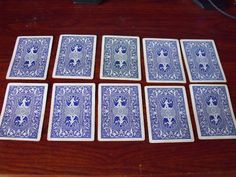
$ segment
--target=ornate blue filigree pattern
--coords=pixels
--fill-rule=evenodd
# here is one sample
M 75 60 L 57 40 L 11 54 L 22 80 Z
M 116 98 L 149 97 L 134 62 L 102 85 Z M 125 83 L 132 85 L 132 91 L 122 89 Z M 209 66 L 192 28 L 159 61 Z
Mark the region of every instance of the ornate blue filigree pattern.
M 41 37 L 43 38 L 35 37 L 19 37 L 18 40 L 18 44 L 14 47 L 16 47 L 14 55 L 12 59 L 13 61 L 11 68 L 10 67 L 9 77 L 24 78 L 44 78 L 46 74 L 47 70 L 47 66 L 49 58 L 49 54 L 51 49 L 52 37 Z
M 214 46 L 212 41 L 183 41 L 183 45 L 187 63 L 192 80 L 195 81 L 207 80 L 208 81 L 213 80 L 220 81 L 224 81 L 224 76 L 223 71 L 220 66 L 219 60 Z
M 145 55 L 148 74 L 148 80 L 153 81 L 184 81 L 183 70 L 180 60 L 181 60 L 178 48 L 178 41 L 174 40 L 167 40 L 155 39 L 151 40 L 147 39 L 144 43 L 145 50 L 146 56 Z
M 138 60 L 140 60 L 139 55 L 138 40 L 140 39 L 136 38 L 132 38 L 126 37 L 128 38 L 114 37 L 105 37 L 103 43 L 104 47 L 103 56 L 102 61 L 103 59 L 103 69 L 102 73 L 103 77 L 124 78 L 133 78 L 138 79 L 139 77 L 139 66 Z
M 104 139 L 127 139 L 125 138 L 132 139 L 139 139 L 143 137 L 142 126 L 142 113 L 140 110 L 140 99 L 139 90 L 138 86 L 127 86 L 129 85 L 123 86 L 108 86 L 102 85 L 100 95 L 101 93 L 101 109 L 100 113 L 101 125 L 101 138 Z
M 188 114 L 186 110 L 187 109 L 185 101 L 185 96 L 183 92 L 183 88 L 174 88 L 168 87 L 170 88 L 154 87 L 147 87 L 146 97 L 148 98 L 149 114 L 148 112 L 149 117 L 148 117 L 150 124 L 151 132 L 151 136 L 152 140 L 174 140 L 187 139 L 191 139 L 191 134 L 190 130 L 191 126 L 188 121 Z
M 62 139 L 68 138 L 73 139 L 77 138 L 84 139 L 92 138 L 92 118 L 93 120 L 92 114 L 93 98 L 94 96 L 92 84 L 88 85 L 55 85 L 54 94 L 53 114 L 52 115 L 50 138 L 58 138 Z
M 197 85 L 193 85 L 192 88 L 192 92 L 195 105 L 194 105 L 196 112 L 197 115 L 195 115 L 198 120 L 199 124 L 200 132 L 202 137 L 207 137 L 212 136 L 210 137 L 219 136 L 235 136 L 236 134 L 236 130 L 235 125 L 233 120 L 234 118 L 233 113 L 230 107 L 226 87 L 225 85 L 219 86 L 213 86 L 201 85 L 203 86 Z
M 59 52 L 58 52 L 56 68 L 55 75 L 58 76 L 66 76 L 71 77 L 69 76 L 78 77 L 92 77 L 93 73 L 92 74 L 92 69 L 95 58 L 94 59 L 95 53 L 95 37 L 97 36 L 73 35 L 63 35 L 61 36 L 60 45 Z
M 9 138 L 33 139 L 37 139 L 38 137 L 40 125 L 42 110 L 44 103 L 45 86 L 36 86 L 10 85 L 7 95 L 7 99 L 0 127 L 0 137 Z

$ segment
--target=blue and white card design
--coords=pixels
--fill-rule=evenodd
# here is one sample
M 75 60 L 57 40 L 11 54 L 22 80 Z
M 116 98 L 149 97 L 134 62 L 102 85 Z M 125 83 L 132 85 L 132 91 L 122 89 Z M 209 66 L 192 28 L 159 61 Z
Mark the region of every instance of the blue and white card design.
M 140 44 L 139 37 L 127 36 L 103 36 L 102 46 L 100 78 L 103 79 L 124 80 L 141 80 L 140 58 Z
M 15 140 L 36 141 L 40 141 L 42 128 L 46 101 L 48 85 L 47 84 L 17 83 L 9 83 L 7 87 L 0 120 L 0 140 Z
M 145 86 L 145 94 L 147 115 L 148 125 L 149 139 L 150 143 L 162 143 L 167 142 L 165 143 L 174 142 L 193 142 L 194 140 L 190 116 L 188 106 L 185 88 L 182 86 Z
M 152 38 L 144 38 L 143 40 L 144 58 L 145 64 L 146 78 L 147 82 L 152 82 L 161 83 L 159 82 L 168 83 L 184 83 L 186 82 L 186 78 L 185 78 L 180 49 L 179 42 L 178 40 L 174 39 Z
M 39 80 L 45 80 L 47 76 L 48 67 L 49 63 L 53 37 L 51 36 L 19 36 L 17 39 L 12 57 L 8 70 L 7 74 L 6 79 L 12 79 Z
M 191 96 L 193 107 L 194 113 L 197 129 L 199 139 L 236 139 L 236 122 L 234 114 L 232 107 L 229 93 L 227 85 L 218 85 L 194 84 L 190 86 Z
M 189 77 L 190 82 L 226 82 L 226 80 L 219 57 L 215 44 L 213 40 L 204 40 L 186 39 L 182 39 L 184 40 L 180 40 L 183 54 L 187 70 Z
M 94 141 L 95 107 L 95 84 L 85 83 L 87 84 L 65 83 L 56 83 L 53 87 L 52 99 L 51 104 L 51 109 L 49 125 L 48 134 L 48 140 L 57 141 Z
M 143 141 L 145 136 L 144 132 L 143 113 L 142 107 L 141 88 L 140 84 L 99 84 L 99 96 L 98 119 L 98 141 Z
M 58 78 L 79 79 L 93 79 L 94 75 L 95 56 L 96 50 L 96 39 L 97 39 L 96 35 L 61 35 L 59 40 L 56 59 L 55 62 L 53 74 L 53 78 Z

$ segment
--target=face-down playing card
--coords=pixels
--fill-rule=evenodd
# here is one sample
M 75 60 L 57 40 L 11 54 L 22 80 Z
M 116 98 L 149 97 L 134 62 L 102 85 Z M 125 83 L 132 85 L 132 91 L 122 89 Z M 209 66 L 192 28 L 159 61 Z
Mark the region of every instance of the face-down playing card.
M 19 36 L 16 41 L 14 50 L 10 64 L 8 70 L 6 78 L 9 79 L 15 79 L 36 80 L 34 79 L 41 80 L 45 80 L 47 76 L 47 73 L 49 62 L 51 50 L 53 37 L 51 36 Z
M 139 37 L 127 36 L 103 36 L 102 47 L 100 77 L 101 79 L 130 80 L 141 80 L 140 58 L 140 44 Z
M 56 59 L 53 74 L 53 78 L 57 78 L 78 79 L 93 79 L 94 75 L 95 56 L 96 50 L 96 35 L 61 35 L 59 40 Z
M 188 106 L 185 88 L 182 86 L 146 86 L 145 89 L 146 107 L 148 124 L 149 140 L 151 143 L 186 142 L 193 142 L 194 140 L 190 116 Z
M 73 83 L 56 83 L 53 87 L 53 91 L 51 105 L 51 111 L 49 124 L 48 135 L 48 140 L 55 141 L 94 141 L 95 107 L 95 84 L 86 83 L 82 84 L 81 83 L 77 84 Z
M 144 129 L 143 116 L 142 105 L 141 92 L 141 88 L 140 84 L 99 84 L 99 96 L 98 119 L 98 141 L 140 141 L 144 140 Z
M 42 127 L 43 121 L 46 102 L 47 90 L 48 85 L 46 84 L 12 83 L 9 83 L 7 87 L 6 93 L 3 105 L 0 121 L 0 139 L 7 140 L 20 140 L 35 141 L 39 141 L 41 136 Z
M 179 40 L 181 41 L 181 46 L 189 78 L 190 82 L 226 82 L 226 79 L 224 73 L 214 41 L 212 40 L 198 40 L 188 39 Z
M 194 85 L 190 85 L 190 89 L 193 108 L 197 129 L 199 139 L 236 139 L 236 123 L 234 114 L 231 103 L 229 92 L 227 86 L 222 84 L 223 85 L 192 84 Z
M 184 73 L 181 54 L 180 50 L 179 41 L 175 39 L 153 38 L 144 38 L 143 40 L 144 58 L 145 64 L 146 78 L 147 82 L 152 82 L 161 83 L 159 82 L 168 83 L 185 83 L 186 81 Z

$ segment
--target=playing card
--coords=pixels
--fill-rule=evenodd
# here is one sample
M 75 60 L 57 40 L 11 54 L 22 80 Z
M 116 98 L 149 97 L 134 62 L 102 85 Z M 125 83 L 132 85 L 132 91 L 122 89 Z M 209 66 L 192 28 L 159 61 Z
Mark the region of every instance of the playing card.
M 175 39 L 150 38 L 144 38 L 143 40 L 144 58 L 145 64 L 146 78 L 147 82 L 151 82 L 176 83 L 185 83 L 186 81 L 184 73 L 181 55 L 179 44 L 179 41 Z
M 183 54 L 185 61 L 186 66 L 190 81 L 191 82 L 226 82 L 225 76 L 221 65 L 217 50 L 215 44 L 213 40 L 201 40 L 183 39 L 185 40 L 181 40 L 181 45 Z
M 47 73 L 49 62 L 51 50 L 53 37 L 51 36 L 19 36 L 17 39 L 12 57 L 8 70 L 6 78 L 9 79 L 20 79 L 45 80 L 47 76 Z
M 140 84 L 107 84 L 99 84 L 99 96 L 98 119 L 98 141 L 139 141 L 144 140 L 144 131 L 143 114 L 142 107 L 141 88 Z
M 95 115 L 94 116 L 95 108 L 95 84 L 91 84 L 61 83 L 57 83 L 53 85 L 53 91 L 51 105 L 51 109 L 49 126 L 48 133 L 48 140 L 57 141 L 57 140 L 62 141 L 93 141 L 94 137 Z
M 123 36 L 103 36 L 102 45 L 101 63 L 100 78 L 103 79 L 129 80 L 141 80 L 140 59 L 140 50 L 139 37 Z
M 20 140 L 35 141 L 39 141 L 41 137 L 41 133 L 42 129 L 44 114 L 46 102 L 47 90 L 48 86 L 47 84 L 25 83 L 9 83 L 7 87 L 6 93 L 1 114 L 0 123 L 0 139 L 7 140 Z
M 61 35 L 59 40 L 56 59 L 55 62 L 53 74 L 53 78 L 58 78 L 79 79 L 93 79 L 94 75 L 95 54 L 96 50 L 96 35 Z
M 197 129 L 199 139 L 236 139 L 236 123 L 234 113 L 232 107 L 228 89 L 226 85 L 207 85 L 195 84 L 190 86 L 191 96 L 194 113 Z
M 190 116 L 188 106 L 185 88 L 182 86 L 145 86 L 145 93 L 147 116 L 148 124 L 149 140 L 151 143 L 176 142 L 193 142 L 194 140 Z

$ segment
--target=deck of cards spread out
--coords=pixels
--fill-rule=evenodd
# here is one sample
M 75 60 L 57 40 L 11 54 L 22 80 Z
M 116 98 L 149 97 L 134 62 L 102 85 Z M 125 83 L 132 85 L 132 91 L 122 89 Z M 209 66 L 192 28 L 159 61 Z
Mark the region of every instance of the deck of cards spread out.
M 154 86 L 144 86 L 144 93 L 145 99 L 142 99 L 142 88 L 140 83 L 100 83 L 96 92 L 96 85 L 92 83 L 55 83 L 52 90 L 51 107 L 47 137 L 48 141 L 95 141 L 95 114 L 98 118 L 97 137 L 99 141 L 145 141 L 144 118 L 147 117 L 149 143 L 194 142 L 194 137 L 188 103 L 187 93 L 184 86 Z M 186 83 L 183 60 L 185 64 L 189 81 L 194 84 L 189 85 L 192 106 L 199 139 L 236 139 L 236 122 L 227 85 L 214 83 L 226 83 L 226 78 L 213 40 L 203 40 L 185 39 L 181 40 L 157 38 L 143 38 L 143 44 L 144 64 L 147 83 L 169 83 L 180 84 Z M 15 140 L 40 141 L 46 103 L 48 85 L 43 83 L 8 83 L 0 119 L 0 140 Z M 140 81 L 142 75 L 139 37 L 129 36 L 118 36 L 104 35 L 102 41 L 102 45 L 100 73 L 100 79 Z M 68 79 L 93 79 L 94 77 L 97 35 L 61 35 L 59 41 L 52 77 Z M 8 79 L 45 80 L 47 76 L 53 37 L 49 36 L 21 36 L 17 38 L 12 57 L 6 77 Z M 143 107 L 147 109 L 144 117 Z M 97 107 L 98 114 L 94 113 Z M 181 49 L 183 54 L 182 60 Z

